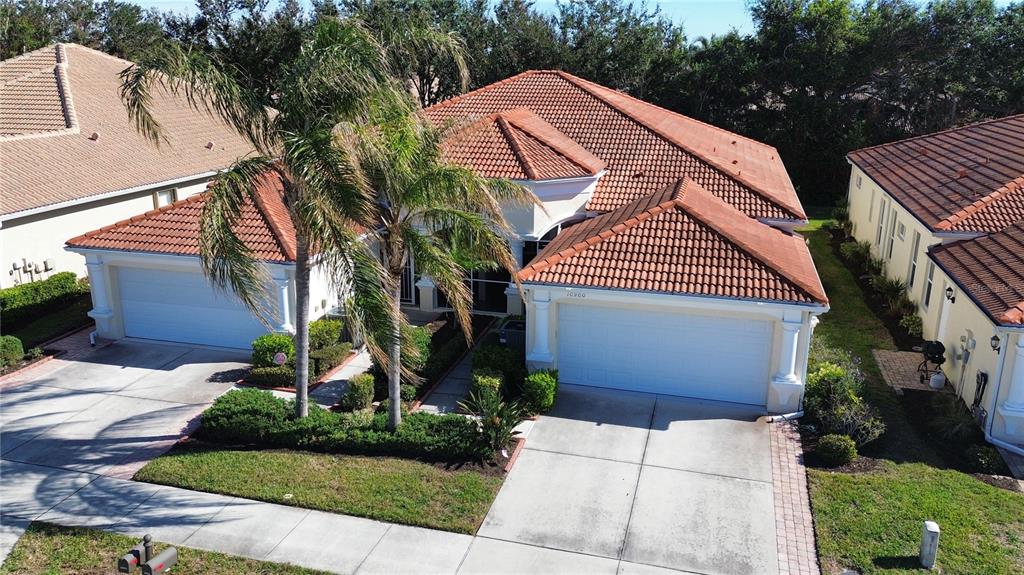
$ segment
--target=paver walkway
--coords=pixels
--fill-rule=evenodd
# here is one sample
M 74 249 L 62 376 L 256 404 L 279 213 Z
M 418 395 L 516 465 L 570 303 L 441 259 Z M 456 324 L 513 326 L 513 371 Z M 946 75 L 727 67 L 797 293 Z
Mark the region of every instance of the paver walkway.
M 891 387 L 898 390 L 905 389 L 928 391 L 938 391 L 931 388 L 927 381 L 921 382 L 918 368 L 923 358 L 922 354 L 918 352 L 880 350 L 874 349 L 872 353 L 882 373 L 884 381 Z M 930 363 L 928 367 L 935 367 Z

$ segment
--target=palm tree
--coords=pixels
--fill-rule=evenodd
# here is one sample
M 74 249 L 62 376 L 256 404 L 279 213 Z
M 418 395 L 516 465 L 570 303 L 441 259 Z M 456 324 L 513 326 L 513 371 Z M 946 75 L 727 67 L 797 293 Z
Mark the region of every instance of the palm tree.
M 385 49 L 358 22 L 321 19 L 296 58 L 284 66 L 279 92 L 273 95 L 273 109 L 268 108 L 262 96 L 237 82 L 232 69 L 213 58 L 185 50 L 175 43 L 162 44 L 135 65 L 122 72 L 122 98 L 138 130 L 158 145 L 162 138 L 161 123 L 152 115 L 151 91 L 156 87 L 184 96 L 195 109 L 211 112 L 225 121 L 251 144 L 255 153 L 234 163 L 217 177 L 201 214 L 201 255 L 203 271 L 218 288 L 234 292 L 248 308 L 265 318 L 268 300 L 266 271 L 235 232 L 243 205 L 254 200 L 255 184 L 270 171 L 283 181 L 284 200 L 296 232 L 295 284 L 296 288 L 296 417 L 308 415 L 308 321 L 310 265 L 323 265 L 338 289 L 347 289 L 353 296 L 349 316 L 369 333 L 391 333 L 387 328 L 398 321 L 388 300 L 391 285 L 376 256 L 358 236 L 354 222 L 365 222 L 373 211 L 373 190 L 362 174 L 356 150 L 333 136 L 338 124 L 361 124 L 376 108 L 403 105 L 409 98 L 391 77 Z M 383 356 L 378 343 L 370 350 Z
M 452 129 L 436 127 L 411 106 L 387 108 L 367 127 L 348 125 L 340 139 L 356 141 L 365 176 L 376 197 L 373 213 L 365 226 L 380 246 L 391 295 L 390 351 L 388 361 L 389 427 L 395 429 L 400 423 L 401 345 L 400 280 L 409 257 L 413 258 L 418 270 L 431 277 L 437 287 L 446 295 L 467 340 L 472 340 L 471 321 L 472 295 L 466 283 L 466 261 L 482 262 L 491 267 L 500 267 L 514 274 L 518 267 L 507 240 L 513 233 L 502 212 L 502 205 L 540 204 L 538 199 L 526 188 L 503 179 L 488 179 L 463 166 L 453 164 L 444 159 L 441 145 Z

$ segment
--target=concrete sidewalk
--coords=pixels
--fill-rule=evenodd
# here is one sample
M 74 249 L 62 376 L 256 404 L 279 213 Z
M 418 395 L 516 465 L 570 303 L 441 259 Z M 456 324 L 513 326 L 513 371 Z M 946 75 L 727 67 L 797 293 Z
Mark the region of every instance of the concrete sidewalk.
M 149 533 L 158 541 L 263 560 L 286 563 L 342 574 L 401 573 L 515 573 L 538 572 L 581 573 L 671 573 L 647 566 L 486 538 L 393 524 L 353 517 L 187 490 L 4 460 L 0 464 L 3 486 L 0 551 L 5 557 L 21 532 L 32 520 L 102 529 L 136 537 Z

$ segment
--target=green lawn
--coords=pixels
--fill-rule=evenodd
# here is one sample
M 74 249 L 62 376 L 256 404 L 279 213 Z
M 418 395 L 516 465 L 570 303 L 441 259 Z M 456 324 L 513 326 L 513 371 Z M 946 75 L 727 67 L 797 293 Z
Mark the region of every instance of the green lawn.
M 57 309 L 10 333 L 21 340 L 26 350 L 44 343 L 73 329 L 83 327 L 93 321 L 86 314 L 91 308 L 91 297 L 86 294 L 81 297 Z
M 135 475 L 137 480 L 370 518 L 385 521 L 471 534 L 475 533 L 487 512 L 502 482 L 502 477 L 468 469 L 450 470 L 418 461 L 394 458 L 345 456 L 281 450 L 254 451 L 206 446 L 186 446 L 177 447 L 167 454 L 152 461 Z
M 882 380 L 870 349 L 894 349 L 893 341 L 884 326 L 867 305 L 855 279 L 833 253 L 826 232 L 811 229 L 805 233 L 831 305 L 814 334 L 833 347 L 846 348 L 861 359 L 867 382 L 865 398 L 879 410 L 887 425 L 887 435 L 865 449 L 867 455 L 885 460 L 879 469 L 866 473 L 849 474 L 809 469 L 810 491 L 820 558 L 826 573 L 838 573 L 851 566 L 863 573 L 917 573 L 915 560 L 923 520 L 936 520 L 943 531 L 938 561 L 943 573 L 1011 574 L 1024 572 L 1024 495 L 994 488 L 966 474 L 941 468 L 941 458 L 915 433 L 893 391 Z
M 0 575 L 61 575 L 65 574 L 86 575 L 105 575 L 116 572 L 117 560 L 139 541 L 135 539 L 95 530 L 63 527 L 37 522 L 31 525 L 0 568 Z M 170 570 L 176 575 L 204 575 L 214 573 L 221 575 L 318 575 L 324 572 L 287 565 L 242 558 L 178 546 L 178 564 Z M 159 553 L 167 545 L 159 544 L 155 547 Z

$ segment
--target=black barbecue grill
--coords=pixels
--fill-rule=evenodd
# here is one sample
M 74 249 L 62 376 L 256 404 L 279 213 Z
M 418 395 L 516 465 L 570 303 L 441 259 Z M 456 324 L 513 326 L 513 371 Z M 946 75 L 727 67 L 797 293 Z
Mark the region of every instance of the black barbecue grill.
M 927 383 L 934 374 L 940 372 L 940 366 L 945 363 L 946 359 L 945 355 L 946 347 L 939 341 L 925 341 L 920 348 L 923 356 L 923 360 L 919 366 L 918 371 L 920 375 L 920 382 L 923 384 Z M 934 364 L 934 367 L 929 367 L 929 364 Z

